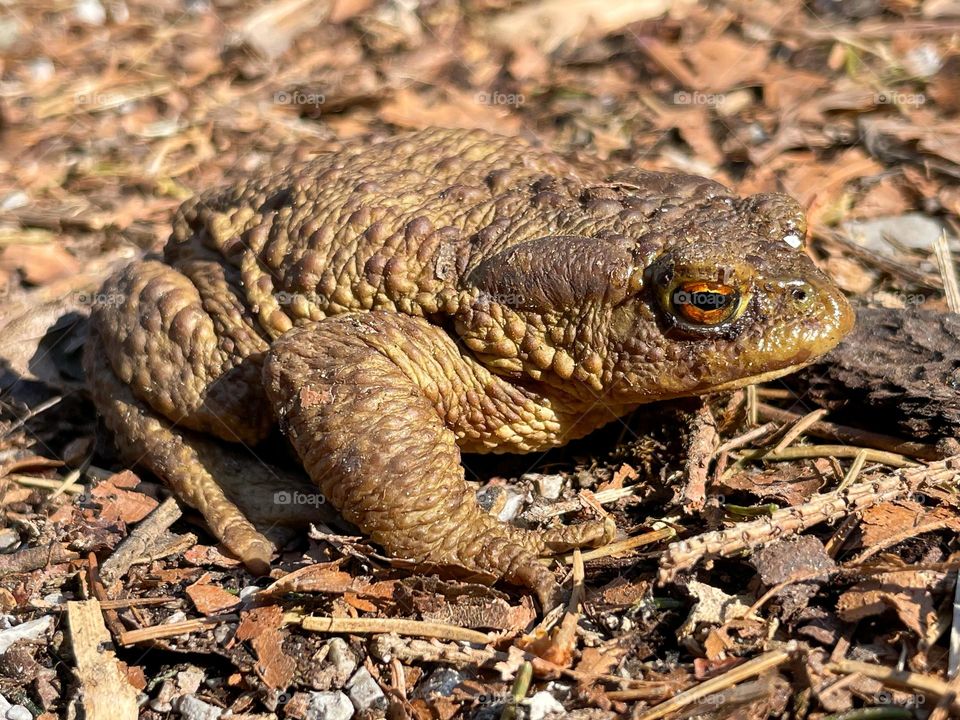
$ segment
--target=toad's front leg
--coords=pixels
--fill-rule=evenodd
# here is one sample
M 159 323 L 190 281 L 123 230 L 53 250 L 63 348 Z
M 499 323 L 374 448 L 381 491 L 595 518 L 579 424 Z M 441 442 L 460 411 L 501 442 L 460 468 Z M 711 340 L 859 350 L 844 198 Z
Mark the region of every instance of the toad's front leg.
M 555 602 L 558 588 L 551 572 L 536 560 L 541 553 L 609 541 L 613 534 L 612 521 L 599 521 L 539 532 L 524 530 L 501 523 L 480 508 L 464 479 L 458 444 L 470 449 L 528 450 L 562 443 L 563 421 L 548 402 L 501 379 L 464 354 L 446 333 L 422 319 L 387 312 L 336 316 L 290 332 L 273 344 L 263 370 L 267 394 L 308 473 L 341 514 L 393 555 L 428 563 L 457 565 L 533 589 L 545 608 Z

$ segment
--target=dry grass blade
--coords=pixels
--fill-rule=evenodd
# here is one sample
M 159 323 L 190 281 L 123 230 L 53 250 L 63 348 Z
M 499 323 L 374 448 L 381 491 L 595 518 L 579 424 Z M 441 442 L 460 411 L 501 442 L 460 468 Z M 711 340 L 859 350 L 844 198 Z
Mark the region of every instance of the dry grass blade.
M 896 670 L 884 666 L 853 660 L 840 660 L 825 667 L 832 672 L 847 675 L 857 673 L 879 681 L 891 689 L 917 692 L 939 698 L 949 698 L 953 693 L 949 683 L 932 676 L 914 672 Z M 960 704 L 955 697 L 950 703 L 950 709 L 956 713 L 960 713 Z
M 957 272 L 945 231 L 939 236 L 934 244 L 934 252 L 942 279 L 948 306 L 953 313 L 960 313 L 960 284 L 957 277 Z
M 239 620 L 239 616 L 234 614 L 227 614 L 202 618 L 192 619 L 175 623 L 171 623 L 127 631 L 121 634 L 118 639 L 122 645 L 129 646 L 141 642 L 180 636 L 227 622 Z
M 741 456 L 744 460 L 784 461 L 809 458 L 855 458 L 862 452 L 867 460 L 897 468 L 916 467 L 920 464 L 899 454 L 858 447 L 835 445 L 818 445 L 793 447 L 778 451 L 757 450 L 746 452 Z
M 806 429 L 807 434 L 827 440 L 839 441 L 843 443 L 875 449 L 925 460 L 939 460 L 943 455 L 932 445 L 924 444 L 874 432 L 832 423 L 822 420 L 809 425 Z M 763 418 L 779 422 L 790 422 L 799 420 L 801 415 L 764 403 L 759 403 L 759 414 Z
M 324 633 L 348 633 L 368 635 L 386 633 L 394 633 L 401 635 L 442 639 L 482 644 L 489 644 L 494 640 L 494 636 L 465 628 L 450 625 L 392 618 L 342 618 L 307 616 L 297 613 L 285 613 L 284 618 L 285 623 L 299 625 L 305 630 Z
M 740 665 L 719 676 L 706 681 L 694 687 L 679 693 L 669 700 L 656 706 L 645 712 L 635 716 L 635 720 L 659 720 L 707 697 L 721 692 L 745 680 L 773 669 L 787 662 L 791 657 L 794 649 L 789 646 L 784 649 L 773 650 Z M 607 697 L 613 700 L 630 700 L 636 697 L 633 691 L 629 690 L 607 692 Z
M 783 437 L 773 449 L 770 454 L 781 453 L 797 439 L 810 427 L 817 423 L 827 414 L 828 410 L 820 408 L 811 412 L 801 418 L 785 433 Z M 759 403 L 758 405 L 758 414 L 759 412 Z

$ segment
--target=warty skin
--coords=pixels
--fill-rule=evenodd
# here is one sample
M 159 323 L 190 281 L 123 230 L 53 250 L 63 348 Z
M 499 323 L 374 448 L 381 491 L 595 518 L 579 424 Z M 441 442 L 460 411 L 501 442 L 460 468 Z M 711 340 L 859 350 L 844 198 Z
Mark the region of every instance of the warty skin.
M 603 176 L 517 139 L 473 131 L 431 129 L 376 142 L 356 141 L 278 174 L 251 177 L 231 187 L 202 193 L 179 208 L 162 258 L 135 262 L 107 281 L 93 310 L 85 363 L 95 404 L 114 433 L 124 458 L 159 475 L 180 498 L 203 513 L 213 533 L 254 572 L 266 572 L 275 547 L 257 528 L 306 520 L 312 509 L 272 503 L 276 489 L 303 487 L 300 479 L 246 453 L 280 424 L 312 482 L 344 517 L 393 555 L 435 565 L 458 565 L 485 577 L 531 588 L 545 606 L 557 598 L 557 582 L 537 556 L 611 540 L 616 530 L 609 519 L 538 530 L 510 527 L 481 510 L 464 479 L 459 452 L 539 452 L 579 437 L 647 402 L 735 388 L 788 373 L 830 350 L 852 326 L 853 313 L 838 288 L 814 266 L 800 245 L 805 231 L 802 211 L 790 197 L 772 194 L 741 198 L 706 178 L 620 167 Z

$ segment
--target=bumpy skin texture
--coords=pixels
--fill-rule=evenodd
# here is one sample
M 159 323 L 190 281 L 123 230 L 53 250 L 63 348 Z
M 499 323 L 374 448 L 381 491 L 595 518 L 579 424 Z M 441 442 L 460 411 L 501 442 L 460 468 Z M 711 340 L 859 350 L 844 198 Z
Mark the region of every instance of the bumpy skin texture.
M 623 169 L 603 178 L 520 141 L 476 131 L 426 130 L 375 144 L 358 142 L 283 172 L 198 196 L 181 206 L 162 260 L 137 262 L 108 280 L 94 309 L 86 361 L 94 398 L 127 457 L 161 475 L 184 500 L 203 512 L 214 532 L 254 570 L 265 571 L 273 548 L 248 519 L 269 519 L 269 490 L 297 482 L 264 462 L 247 462 L 235 448 L 263 441 L 278 421 L 313 481 L 342 514 L 394 555 L 436 564 L 453 564 L 532 588 L 546 604 L 557 593 L 553 577 L 537 560 L 537 554 L 610 540 L 614 531 L 607 520 L 534 532 L 507 526 L 481 511 L 465 483 L 459 452 L 538 452 L 581 436 L 644 403 L 731 388 L 790 372 L 831 349 L 852 326 L 852 314 L 843 296 L 799 248 L 804 231 L 803 213 L 789 197 L 765 195 L 742 199 L 706 178 Z M 303 519 L 302 509 L 279 506 L 273 521 Z

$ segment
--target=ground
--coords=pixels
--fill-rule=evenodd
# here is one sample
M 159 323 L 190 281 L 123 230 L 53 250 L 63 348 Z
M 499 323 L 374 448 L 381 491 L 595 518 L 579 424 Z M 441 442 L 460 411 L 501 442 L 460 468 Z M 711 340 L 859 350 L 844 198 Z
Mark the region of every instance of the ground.
M 483 1 L 249 0 L 39 0 L 0 8 L 0 525 L 0 693 L 5 717 L 134 716 L 345 718 L 351 715 L 429 718 L 518 716 L 776 718 L 945 718 L 959 715 L 960 626 L 954 626 L 960 419 L 956 252 L 960 204 L 960 5 L 954 0 L 792 0 L 698 4 L 660 0 Z M 645 409 L 572 446 L 539 457 L 467 458 L 469 476 L 493 511 L 532 524 L 587 517 L 601 507 L 616 519 L 622 540 L 607 549 L 559 559 L 554 565 L 573 597 L 543 619 L 529 597 L 390 561 L 334 522 L 291 538 L 270 578 L 254 578 L 217 547 L 196 515 L 167 501 L 155 478 L 123 468 L 84 391 L 79 359 L 85 316 L 105 273 L 164 242 L 173 207 L 198 190 L 323 149 L 340 138 L 429 126 L 477 127 L 540 139 L 562 152 L 708 175 L 747 193 L 780 190 L 796 196 L 810 213 L 810 254 L 863 310 L 856 337 L 802 376 L 721 397 Z

